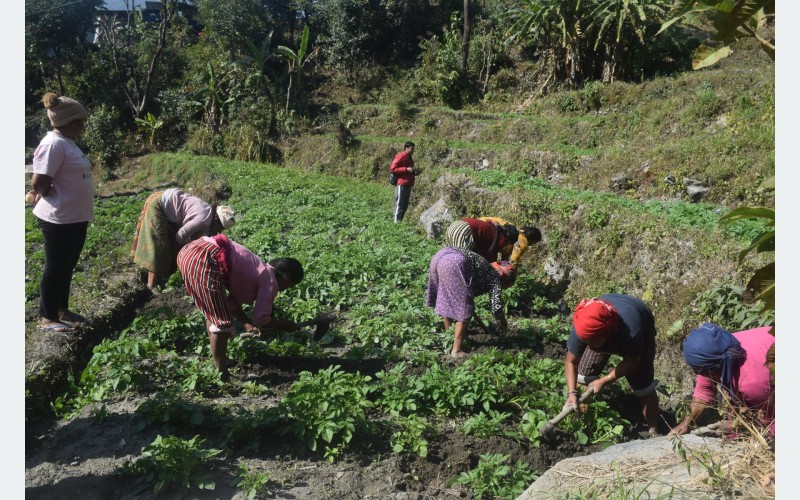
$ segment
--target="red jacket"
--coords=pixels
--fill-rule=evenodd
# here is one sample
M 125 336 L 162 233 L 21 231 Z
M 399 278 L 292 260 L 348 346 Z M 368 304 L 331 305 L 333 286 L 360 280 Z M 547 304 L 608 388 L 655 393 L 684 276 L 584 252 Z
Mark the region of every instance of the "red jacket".
M 497 261 L 497 253 L 507 244 L 505 234 L 501 231 L 492 223 L 472 218 L 463 218 L 462 220 L 468 224 L 470 228 L 475 246 L 474 252 L 484 257 L 491 263 Z M 492 246 L 497 236 L 497 243 L 492 251 Z
M 415 182 L 415 173 L 405 171 L 409 167 L 414 169 L 414 163 L 412 157 L 408 155 L 405 151 L 402 151 L 396 155 L 393 160 L 390 168 L 390 172 L 395 173 L 398 178 L 397 185 L 402 185 L 413 186 Z

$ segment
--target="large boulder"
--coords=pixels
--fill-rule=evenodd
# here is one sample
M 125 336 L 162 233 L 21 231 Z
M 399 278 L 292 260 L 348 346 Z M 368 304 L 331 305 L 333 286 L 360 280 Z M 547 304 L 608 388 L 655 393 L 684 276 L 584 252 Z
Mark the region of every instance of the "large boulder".
M 449 225 L 454 219 L 452 212 L 443 198 L 440 198 L 437 202 L 422 213 L 420 217 L 420 222 L 429 238 L 439 238 L 445 231 Z
M 720 498 L 709 475 L 707 466 L 735 467 L 741 459 L 746 443 L 731 442 L 712 437 L 703 437 L 690 434 L 677 438 L 667 436 L 645 440 L 638 440 L 612 446 L 598 453 L 561 460 L 538 479 L 516 500 L 532 500 L 574 497 L 579 498 L 646 498 L 703 499 Z M 685 454 L 680 453 L 680 445 L 685 450 Z

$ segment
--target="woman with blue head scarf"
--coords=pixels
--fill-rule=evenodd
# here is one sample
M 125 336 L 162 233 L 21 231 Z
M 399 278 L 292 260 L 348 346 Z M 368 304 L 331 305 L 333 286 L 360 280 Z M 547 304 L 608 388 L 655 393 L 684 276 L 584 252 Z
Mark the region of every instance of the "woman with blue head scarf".
M 697 376 L 691 407 L 691 413 L 684 420 L 671 430 L 671 434 L 679 435 L 688 432 L 692 424 L 715 399 L 717 386 L 721 388 L 730 398 L 732 405 L 752 410 L 761 423 L 770 427 L 770 432 L 774 436 L 774 387 L 770 370 L 767 365 L 767 353 L 775 342 L 770 326 L 739 332 L 733 334 L 713 323 L 705 323 L 690 333 L 684 342 L 683 351 L 685 360 Z

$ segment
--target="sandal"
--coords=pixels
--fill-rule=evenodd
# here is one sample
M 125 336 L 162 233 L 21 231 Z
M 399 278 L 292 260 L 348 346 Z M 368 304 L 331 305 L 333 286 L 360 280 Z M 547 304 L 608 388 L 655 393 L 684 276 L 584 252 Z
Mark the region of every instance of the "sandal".
M 47 333 L 70 333 L 74 332 L 73 328 L 67 324 L 60 322 L 52 322 L 47 324 L 40 326 L 40 331 Z
M 59 316 L 59 320 L 63 323 L 68 325 L 72 325 L 75 323 L 81 323 L 86 322 L 86 318 L 79 314 L 72 312 L 67 313 Z

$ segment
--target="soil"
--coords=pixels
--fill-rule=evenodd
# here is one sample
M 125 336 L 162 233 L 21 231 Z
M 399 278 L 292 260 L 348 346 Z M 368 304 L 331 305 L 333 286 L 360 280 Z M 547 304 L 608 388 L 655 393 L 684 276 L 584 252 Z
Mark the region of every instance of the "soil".
M 275 435 L 259 436 L 260 445 L 256 451 L 239 450 L 215 458 L 209 472 L 216 482 L 214 491 L 191 489 L 187 496 L 193 498 L 247 498 L 238 487 L 238 464 L 244 464 L 251 470 L 270 474 L 264 498 L 338 498 L 385 499 L 468 498 L 473 495 L 466 489 L 450 483 L 454 478 L 476 466 L 482 453 L 502 453 L 508 455 L 512 464 L 521 459 L 540 475 L 561 459 L 591 453 L 599 448 L 580 446 L 558 428 L 537 449 L 528 441 L 496 436 L 482 440 L 456 431 L 437 435 L 429 440 L 429 453 L 425 458 L 410 454 L 398 455 L 392 452 L 384 436 L 373 436 L 354 443 L 339 461 L 330 464 L 323 456 L 298 445 L 294 439 Z M 56 420 L 30 414 L 26 428 L 26 497 L 32 499 L 66 498 L 99 499 L 115 498 L 126 499 L 153 497 L 152 490 L 139 491 L 134 479 L 118 472 L 124 463 L 141 455 L 141 450 L 166 430 L 157 426 L 143 426 L 135 411 L 148 397 L 137 396 L 107 404 L 103 410 L 96 406 L 85 407 L 80 416 L 70 420 Z M 388 366 L 379 361 L 356 363 L 338 357 L 335 352 L 329 357 L 312 360 L 293 357 L 263 357 L 243 362 L 231 370 L 238 383 L 253 381 L 271 387 L 270 394 L 255 396 L 242 393 L 235 384 L 216 397 L 221 404 L 250 408 L 275 406 L 303 370 L 339 364 L 346 370 L 373 373 Z M 511 352 L 522 348 L 531 349 L 526 340 L 512 334 L 502 337 L 476 334 L 470 337 L 473 353 L 496 347 Z M 180 289 L 150 297 L 134 314 L 166 306 L 179 314 L 188 314 L 194 309 Z M 201 436 L 207 441 L 204 447 L 220 447 L 227 431 L 223 428 L 204 428 Z M 563 356 L 563 346 L 546 343 L 532 348 L 540 355 L 558 358 Z M 640 419 L 637 399 L 623 398 L 623 416 L 633 421 Z M 630 429 L 628 438 L 637 438 L 644 429 L 641 425 Z M 455 421 L 446 425 L 454 429 Z
M 152 488 L 143 490 L 132 477 L 120 473 L 122 465 L 141 456 L 142 449 L 169 430 L 157 425 L 144 425 L 136 409 L 159 394 L 156 388 L 152 394 L 140 394 L 104 404 L 86 406 L 80 415 L 70 420 L 55 419 L 45 403 L 65 391 L 65 372 L 78 376 L 91 355 L 92 348 L 104 338 L 112 337 L 140 313 L 163 307 L 184 316 L 195 311 L 183 290 L 171 290 L 152 296 L 143 286 L 144 274 L 132 268 L 115 270 L 123 295 L 96 305 L 97 311 L 84 311 L 88 317 L 106 318 L 89 324 L 75 336 L 56 340 L 36 336 L 37 313 L 30 303 L 25 314 L 30 341 L 26 343 L 26 370 L 31 375 L 37 365 L 52 364 L 51 375 L 26 380 L 26 389 L 37 396 L 36 405 L 26 401 L 26 448 L 25 471 L 26 498 L 35 499 L 129 499 L 154 497 Z M 430 437 L 427 457 L 394 453 L 384 435 L 357 434 L 362 440 L 353 443 L 335 464 L 298 443 L 294 438 L 265 433 L 253 436 L 254 450 L 235 449 L 214 458 L 208 471 L 215 482 L 215 490 L 194 489 L 178 492 L 189 498 L 247 498 L 240 486 L 239 465 L 270 476 L 259 498 L 304 499 L 346 498 L 375 499 L 472 498 L 470 490 L 450 483 L 461 473 L 476 467 L 482 454 L 501 453 L 508 455 L 512 464 L 522 460 L 539 475 L 564 458 L 593 453 L 599 447 L 579 446 L 570 436 L 556 428 L 537 448 L 525 439 L 503 437 L 477 438 L 455 431 L 459 421 L 445 421 L 447 432 Z M 234 380 L 214 398 L 215 404 L 236 408 L 267 408 L 276 406 L 303 370 L 317 370 L 337 363 L 346 371 L 373 374 L 392 365 L 377 360 L 354 361 L 342 357 L 344 350 L 333 345 L 326 348 L 329 357 L 317 358 L 256 356 L 231 369 Z M 566 354 L 564 345 L 528 339 L 512 330 L 504 336 L 471 332 L 467 346 L 471 354 L 494 348 L 511 353 L 522 351 L 560 360 Z M 632 396 L 611 402 L 629 422 L 642 422 L 637 399 Z M 223 425 L 202 427 L 205 448 L 222 448 L 228 430 Z M 254 396 L 240 391 L 241 384 L 250 380 L 271 388 L 268 394 Z M 644 424 L 638 423 L 626 432 L 626 439 L 637 439 L 645 433 Z M 668 413 L 667 420 L 674 423 L 674 417 Z M 105 188 L 113 194 L 113 185 Z

